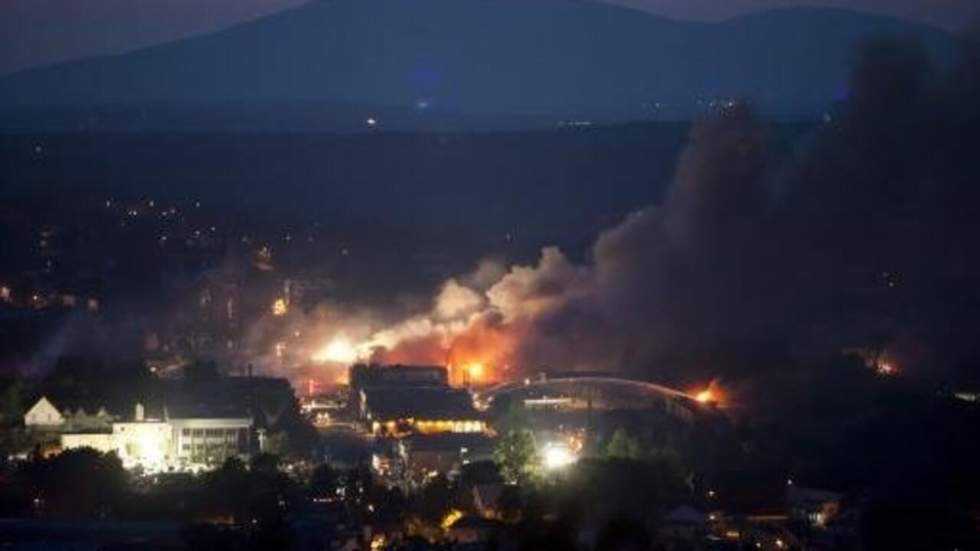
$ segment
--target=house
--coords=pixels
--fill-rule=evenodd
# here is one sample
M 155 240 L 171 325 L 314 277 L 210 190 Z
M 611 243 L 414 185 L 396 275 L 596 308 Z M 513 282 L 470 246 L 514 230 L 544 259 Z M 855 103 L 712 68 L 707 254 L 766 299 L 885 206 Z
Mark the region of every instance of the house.
M 116 416 L 110 414 L 103 405 L 89 401 L 85 405 L 91 409 L 87 411 L 80 401 L 63 398 L 51 399 L 42 395 L 24 415 L 24 427 L 37 431 L 70 432 L 111 432 L 112 423 L 116 420 Z
M 66 415 L 65 432 L 107 432 L 111 430 L 112 424 L 116 419 L 116 416 L 110 415 L 104 406 L 99 406 L 96 412 L 89 414 L 83 407 L 78 407 L 73 414 L 69 410 Z
M 47 397 L 43 396 L 24 414 L 24 424 L 26 428 L 34 430 L 59 430 L 64 426 L 66 421 L 65 417 L 51 401 Z

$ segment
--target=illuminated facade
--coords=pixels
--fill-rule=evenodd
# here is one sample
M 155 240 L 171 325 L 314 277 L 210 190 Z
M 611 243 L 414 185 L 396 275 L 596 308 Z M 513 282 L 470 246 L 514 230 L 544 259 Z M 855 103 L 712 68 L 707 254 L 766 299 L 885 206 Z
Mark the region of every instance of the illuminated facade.
M 378 421 L 372 421 L 370 426 L 372 434 L 376 436 L 388 436 L 401 437 L 414 434 L 428 435 L 450 433 L 483 433 L 487 431 L 487 425 L 485 421 L 477 419 L 446 419 L 442 420 L 410 419 L 393 419 Z
M 61 435 L 61 449 L 92 448 L 102 452 L 115 452 L 126 469 L 141 468 L 152 472 L 167 471 L 194 471 L 218 466 L 230 457 L 247 458 L 252 448 L 252 420 L 248 418 L 178 418 L 162 420 L 142 419 L 142 410 L 138 405 L 136 419 L 132 421 L 113 423 L 111 433 L 66 433 Z
M 115 440 L 112 433 L 67 433 L 61 435 L 61 449 L 67 449 L 90 448 L 103 453 L 116 452 Z
M 228 418 L 226 419 L 174 419 L 169 422 L 173 432 L 173 456 L 177 464 L 184 466 L 207 465 L 217 465 L 223 463 L 227 458 L 248 455 L 251 445 L 251 420 L 246 418 Z
M 113 423 L 112 437 L 115 450 L 125 468 L 129 469 L 140 467 L 152 471 L 166 470 L 173 460 L 172 447 L 172 430 L 169 424 L 163 421 L 136 421 L 132 422 Z

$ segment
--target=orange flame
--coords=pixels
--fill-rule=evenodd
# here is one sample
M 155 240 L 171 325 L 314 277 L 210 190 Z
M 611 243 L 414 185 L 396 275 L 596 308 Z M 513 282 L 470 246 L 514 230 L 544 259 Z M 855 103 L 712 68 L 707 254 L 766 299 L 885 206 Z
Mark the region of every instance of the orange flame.
M 377 350 L 370 360 L 385 363 L 424 363 L 447 366 L 452 385 L 488 384 L 502 380 L 506 375 L 505 371 L 510 364 L 519 339 L 517 324 L 499 324 L 478 318 L 455 335 L 449 336 L 434 334 L 419 338 L 402 341 L 390 349 Z
M 724 392 L 717 379 L 714 379 L 704 388 L 690 392 L 689 395 L 700 404 L 721 405 L 724 403 Z

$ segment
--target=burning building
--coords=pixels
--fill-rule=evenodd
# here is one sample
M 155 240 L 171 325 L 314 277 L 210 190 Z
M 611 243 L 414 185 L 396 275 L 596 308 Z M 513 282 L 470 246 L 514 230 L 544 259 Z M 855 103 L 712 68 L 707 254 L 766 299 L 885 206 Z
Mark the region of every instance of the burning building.
M 367 388 L 380 387 L 404 387 L 408 386 L 419 387 L 443 387 L 448 385 L 448 374 L 446 368 L 439 366 L 396 365 L 357 364 L 351 367 L 349 379 L 352 390 L 357 391 Z
M 375 435 L 402 437 L 410 434 L 479 433 L 485 432 L 487 428 L 483 415 L 474 407 L 472 397 L 468 391 L 449 386 L 447 369 L 437 366 L 417 366 L 401 365 L 387 366 L 358 364 L 350 369 L 351 403 L 355 405 L 357 415 Z

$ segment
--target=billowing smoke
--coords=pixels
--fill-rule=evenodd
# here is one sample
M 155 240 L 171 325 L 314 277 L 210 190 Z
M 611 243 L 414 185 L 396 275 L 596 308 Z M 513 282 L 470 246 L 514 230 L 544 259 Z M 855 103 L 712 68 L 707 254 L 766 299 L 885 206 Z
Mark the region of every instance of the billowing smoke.
M 536 265 L 482 271 L 482 279 L 471 276 L 446 281 L 430 311 L 370 336 L 366 344 L 378 360 L 484 362 L 505 370 L 604 369 L 675 382 L 739 377 L 741 373 L 812 359 L 838 356 L 844 348 L 880 347 L 910 370 L 948 368 L 978 356 L 968 329 L 980 322 L 979 263 L 972 245 L 980 235 L 980 158 L 972 148 L 980 141 L 980 71 L 976 45 L 965 39 L 962 57 L 950 70 L 936 70 L 920 47 L 896 38 L 869 41 L 857 54 L 848 98 L 788 154 L 772 129 L 743 104 L 695 123 L 663 204 L 642 209 L 599 235 L 586 262 L 576 265 L 556 248 L 544 248 Z
M 764 175 L 767 163 L 766 128 L 744 107 L 695 125 L 664 205 L 634 213 L 618 226 L 600 234 L 593 248 L 591 262 L 576 266 L 557 248 L 545 247 L 536 266 L 514 266 L 483 292 L 450 279 L 439 294 L 433 313 L 409 320 L 375 337 L 383 345 L 381 359 L 408 359 L 424 350 L 440 350 L 451 359 L 459 346 L 467 349 L 462 358 L 530 371 L 545 369 L 616 370 L 648 373 L 658 362 L 672 357 L 693 359 L 720 342 L 736 342 L 757 332 L 770 301 L 768 278 L 759 279 L 759 265 L 770 252 L 766 243 L 769 202 Z M 756 313 L 748 323 L 741 321 L 747 312 Z

